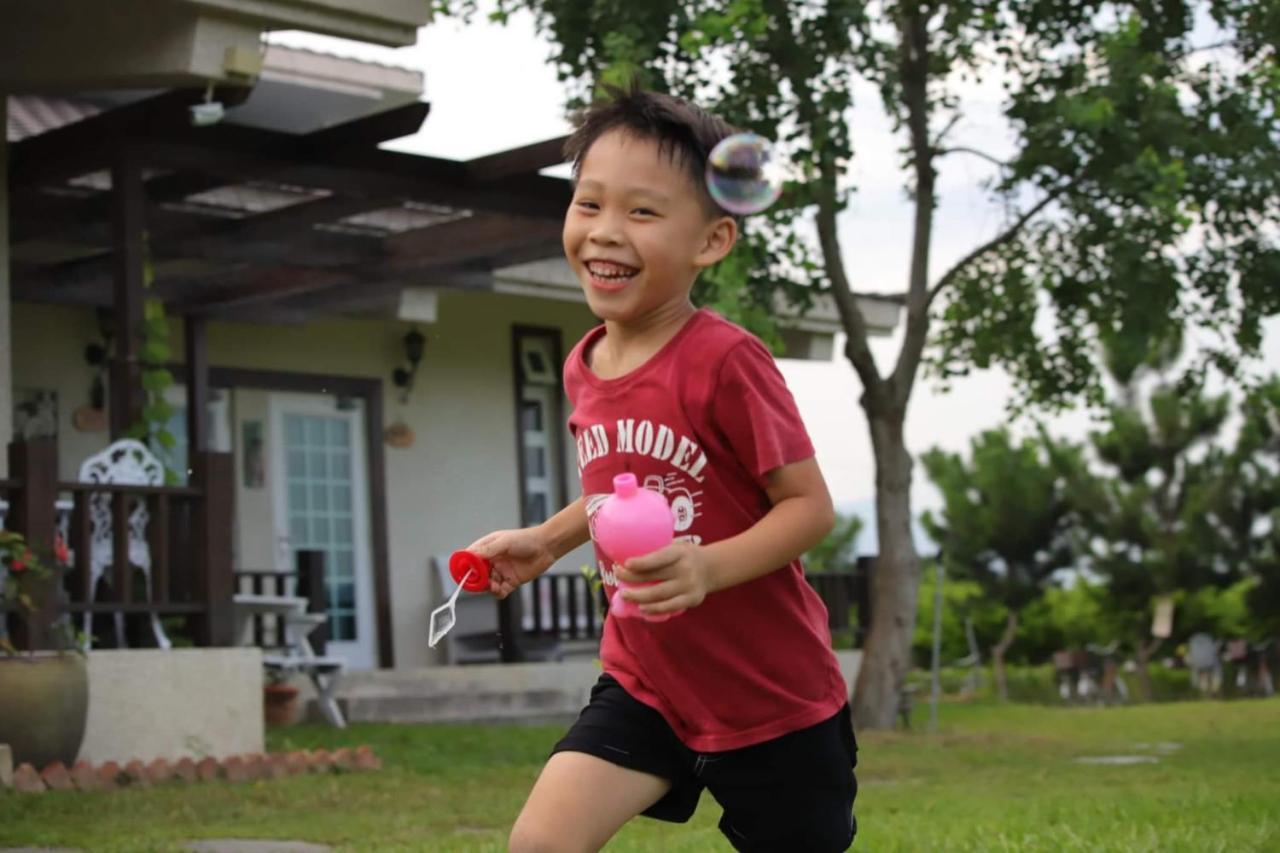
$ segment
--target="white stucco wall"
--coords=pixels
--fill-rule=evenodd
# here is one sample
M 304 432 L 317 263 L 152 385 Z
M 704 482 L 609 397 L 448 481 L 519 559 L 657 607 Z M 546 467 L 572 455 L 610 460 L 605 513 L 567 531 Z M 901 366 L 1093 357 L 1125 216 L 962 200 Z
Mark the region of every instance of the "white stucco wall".
M 72 427 L 72 414 L 76 408 L 88 404 L 93 371 L 84 360 L 85 346 L 101 341 L 95 314 L 87 309 L 20 303 L 10 304 L 7 298 L 3 302 L 6 309 L 12 308 L 12 386 L 17 389 L 44 389 L 57 391 L 59 454 L 59 477 L 65 480 L 76 479 L 80 461 L 106 446 L 109 440 L 107 432 L 79 433 Z M 4 419 L 4 429 L 10 430 L 13 418 L 10 412 Z
M 386 459 L 389 555 L 395 660 L 397 668 L 434 664 L 436 656 L 426 647 L 426 617 L 434 603 L 428 560 L 432 554 L 459 548 L 492 529 L 518 525 L 519 515 L 511 341 L 513 324 L 560 328 L 564 354 L 595 321 L 582 305 L 529 298 L 460 292 L 440 294 L 438 322 L 418 327 L 427 338 L 425 353 L 409 403 L 401 405 L 389 374 L 404 361 L 402 339 L 411 324 L 391 321 L 338 321 L 291 327 L 214 324 L 208 329 L 211 365 L 382 378 L 386 424 L 402 420 L 416 431 L 416 444 L 407 450 L 383 446 Z M 251 550 L 264 555 L 270 544 L 242 531 L 240 538 L 247 559 Z M 565 470 L 570 500 L 578 494 L 576 470 Z M 565 448 L 566 466 L 575 457 Z
M 430 665 L 436 657 L 426 646 L 426 621 L 436 590 L 428 572 L 430 555 L 460 548 L 490 530 L 519 524 L 511 327 L 518 325 L 560 328 L 563 356 L 595 321 L 582 304 L 508 295 L 457 292 L 440 295 L 438 322 L 418 326 L 428 340 L 412 397 L 403 407 L 389 376 L 404 360 L 402 339 L 411 324 L 390 320 L 339 320 L 292 326 L 210 324 L 208 333 L 210 365 L 377 378 L 384 382 L 384 414 L 386 425 L 402 419 L 416 431 L 416 443 L 410 449 L 385 448 L 394 655 L 397 668 Z M 74 480 L 80 461 L 107 444 L 107 433 L 77 433 L 71 424 L 71 411 L 87 402 L 92 372 L 83 359 L 84 346 L 98 339 L 97 322 L 91 310 L 21 303 L 14 307 L 15 386 L 56 389 L 58 395 L 60 476 Z M 243 567 L 269 567 L 275 543 L 270 521 L 270 490 L 244 490 L 237 458 L 238 523 L 236 553 Z M 238 389 L 233 396 L 232 437 L 239 444 L 239 422 L 248 417 L 265 419 L 267 393 Z M 566 436 L 564 459 L 569 501 L 579 494 L 574 456 Z M 588 561 L 584 550 L 565 558 L 564 566 L 572 571 Z M 174 352 L 182 353 L 180 335 L 175 335 Z

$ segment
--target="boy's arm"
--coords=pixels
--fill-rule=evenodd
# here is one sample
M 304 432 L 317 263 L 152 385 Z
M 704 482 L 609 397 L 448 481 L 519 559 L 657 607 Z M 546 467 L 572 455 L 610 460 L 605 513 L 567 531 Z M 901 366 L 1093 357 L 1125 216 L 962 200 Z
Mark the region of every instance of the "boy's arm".
M 677 611 L 700 604 L 707 594 L 753 580 L 787 564 L 820 542 L 834 526 L 834 512 L 829 492 L 815 459 L 811 458 L 775 469 L 766 475 L 766 490 L 773 506 L 756 524 L 736 536 L 701 547 L 680 541 L 649 555 L 629 560 L 618 576 L 628 582 L 659 582 L 652 586 L 626 589 L 622 594 L 640 604 L 643 612 L 658 614 Z
M 495 531 L 469 545 L 467 549 L 491 561 L 490 592 L 499 598 L 503 598 L 522 584 L 530 582 L 549 568 L 562 556 L 588 540 L 589 530 L 583 499 L 579 498 L 540 525 L 526 528 Z
M 558 559 L 588 541 L 590 537 L 588 522 L 584 504 L 584 498 L 580 497 L 538 526 L 549 551 Z
M 773 505 L 769 512 L 754 525 L 736 536 L 707 545 L 703 550 L 708 562 L 708 593 L 752 580 L 789 563 L 815 546 L 832 530 L 835 517 L 830 493 L 815 459 L 811 458 L 775 469 L 766 475 L 766 491 Z

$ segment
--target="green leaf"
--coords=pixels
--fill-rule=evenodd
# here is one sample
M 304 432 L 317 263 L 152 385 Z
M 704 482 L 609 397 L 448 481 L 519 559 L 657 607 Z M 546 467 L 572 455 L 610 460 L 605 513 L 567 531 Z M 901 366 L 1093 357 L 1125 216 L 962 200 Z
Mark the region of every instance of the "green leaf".
M 143 407 L 143 418 L 154 424 L 165 424 L 173 415 L 173 407 L 161 398 Z
M 140 355 L 142 361 L 147 364 L 152 365 L 164 365 L 169 363 L 171 356 L 171 349 L 167 343 L 156 341 L 147 341 L 142 348 Z
M 154 393 L 160 393 L 173 386 L 174 382 L 171 372 L 165 368 L 160 370 L 147 370 L 142 373 L 141 378 L 142 387 L 149 392 Z

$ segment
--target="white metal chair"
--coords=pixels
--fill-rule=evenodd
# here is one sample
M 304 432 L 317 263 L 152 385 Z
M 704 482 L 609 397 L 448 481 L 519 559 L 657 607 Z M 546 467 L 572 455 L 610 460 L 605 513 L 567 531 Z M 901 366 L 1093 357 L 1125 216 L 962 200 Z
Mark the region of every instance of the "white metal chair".
M 141 442 L 123 438 L 83 462 L 79 474 L 80 482 L 108 485 L 137 485 L 160 486 L 164 484 L 164 466 Z M 94 492 L 88 499 L 90 535 L 90 604 L 96 595 L 98 582 L 113 562 L 113 498 L 109 492 Z M 135 498 L 128 519 L 128 561 L 142 571 L 148 600 L 151 586 L 151 558 L 146 532 L 150 516 L 144 499 Z M 151 612 L 152 629 L 158 646 L 168 650 L 172 644 L 164 631 L 156 614 Z M 118 648 L 126 647 L 123 612 L 114 614 Z M 91 632 L 92 613 L 86 613 L 84 629 L 87 638 Z

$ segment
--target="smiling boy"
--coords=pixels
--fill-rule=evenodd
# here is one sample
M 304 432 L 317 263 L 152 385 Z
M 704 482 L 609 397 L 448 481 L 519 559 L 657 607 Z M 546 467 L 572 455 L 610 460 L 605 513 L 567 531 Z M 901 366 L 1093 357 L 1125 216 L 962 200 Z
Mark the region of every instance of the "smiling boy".
M 830 645 L 826 609 L 805 580 L 798 557 L 824 537 L 834 523 L 831 499 L 792 398 L 768 350 L 752 335 L 689 300 L 698 273 L 726 257 L 739 236 L 736 219 L 716 206 L 706 190 L 702 171 L 711 148 L 733 130 L 723 121 L 676 97 L 629 90 L 585 110 L 565 149 L 574 164 L 574 193 L 562 230 L 565 253 L 601 326 L 588 333 L 567 358 L 564 371 L 584 496 L 538 527 L 492 532 L 469 547 L 492 561 L 491 589 L 500 598 L 531 580 L 590 537 L 591 515 L 611 490 L 613 476 L 627 471 L 671 501 L 678 536 L 669 547 L 619 566 L 596 548 L 607 596 L 625 595 L 649 615 L 680 614 L 666 621 L 610 617 L 601 642 L 602 674 L 579 718 L 554 749 L 513 828 L 510 850 L 597 850 L 637 814 L 680 823 L 690 819 L 705 788 L 724 808 L 719 828 L 738 850 L 819 851 L 847 849 L 853 839 L 856 749 L 843 680 Z M 653 583 L 618 591 L 616 580 Z

